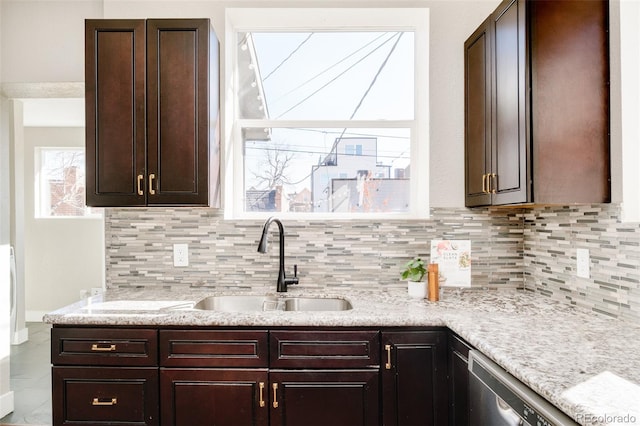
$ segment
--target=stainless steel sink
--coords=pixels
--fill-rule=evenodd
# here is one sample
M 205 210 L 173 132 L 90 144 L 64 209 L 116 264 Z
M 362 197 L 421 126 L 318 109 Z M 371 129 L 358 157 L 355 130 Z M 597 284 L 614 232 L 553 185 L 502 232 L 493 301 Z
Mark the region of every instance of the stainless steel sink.
M 294 297 L 282 298 L 275 296 L 247 295 L 227 295 L 223 296 L 209 296 L 196 303 L 192 308 L 198 310 L 207 310 L 223 312 L 242 312 L 265 311 L 343 311 L 352 309 L 351 303 L 347 300 L 339 298 Z
M 275 310 L 278 303 L 278 298 L 274 296 L 246 295 L 228 295 L 226 296 L 213 296 L 207 297 L 195 304 L 193 309 L 204 310 L 209 310 L 227 312 L 260 311 L 269 310 Z
M 301 297 L 294 298 L 285 299 L 285 304 L 284 311 L 343 311 L 352 309 L 352 305 L 348 300 L 337 298 L 323 298 Z

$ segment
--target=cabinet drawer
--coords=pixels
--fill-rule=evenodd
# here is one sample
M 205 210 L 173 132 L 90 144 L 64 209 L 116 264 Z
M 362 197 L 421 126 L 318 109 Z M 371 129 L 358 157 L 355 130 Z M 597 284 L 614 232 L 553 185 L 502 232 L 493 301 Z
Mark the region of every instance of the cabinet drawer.
M 157 331 L 147 329 L 97 329 L 59 328 L 53 327 L 52 332 L 52 352 L 51 357 L 53 365 L 110 365 L 133 366 L 152 366 L 157 364 Z
M 52 367 L 53 401 L 53 421 L 54 425 L 93 424 L 126 425 L 158 425 L 158 368 L 100 367 Z
M 178 366 L 189 367 L 268 367 L 268 332 L 264 330 L 248 330 L 244 331 L 228 330 L 213 331 L 195 330 L 160 330 L 160 365 L 174 367 Z
M 379 333 L 375 331 L 271 331 L 270 336 L 271 368 L 353 368 L 379 366 Z

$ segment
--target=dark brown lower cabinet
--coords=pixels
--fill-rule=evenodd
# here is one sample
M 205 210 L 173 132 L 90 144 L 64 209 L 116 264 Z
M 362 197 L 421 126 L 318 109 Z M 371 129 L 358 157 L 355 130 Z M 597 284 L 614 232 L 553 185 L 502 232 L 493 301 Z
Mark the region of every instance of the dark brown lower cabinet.
M 201 425 L 232 426 L 377 426 L 381 424 L 397 426 L 446 426 L 448 419 L 447 350 L 447 331 L 443 329 L 357 328 L 215 328 L 156 329 L 71 327 L 55 325 L 52 332 L 53 425 L 154 425 L 197 426 Z
M 122 367 L 76 367 L 54 366 L 52 370 L 52 389 L 53 425 L 155 425 L 159 425 L 158 398 L 158 368 Z
M 161 416 L 163 426 L 197 426 L 201 425 L 232 426 L 240 425 L 253 426 L 266 426 L 270 423 L 267 401 L 269 397 L 267 369 L 254 370 L 220 369 L 191 369 L 160 368 Z
M 379 424 L 379 371 L 374 369 L 335 371 L 329 370 L 307 371 L 276 371 L 270 373 L 271 389 L 271 426 L 373 426 Z
M 443 331 L 383 331 L 381 341 L 383 353 L 382 364 L 382 402 L 383 422 L 385 426 L 445 425 L 448 421 L 447 398 L 447 333 Z
M 451 332 L 449 340 L 449 420 L 449 424 L 453 426 L 469 426 L 469 383 L 468 360 L 468 355 L 470 347 L 465 341 Z

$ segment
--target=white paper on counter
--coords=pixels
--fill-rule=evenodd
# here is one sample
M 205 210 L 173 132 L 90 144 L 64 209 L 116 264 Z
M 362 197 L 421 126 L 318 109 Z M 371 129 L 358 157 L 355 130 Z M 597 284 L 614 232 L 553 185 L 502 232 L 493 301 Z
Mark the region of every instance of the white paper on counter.
M 471 245 L 470 240 L 431 240 L 431 263 L 437 263 L 440 277 L 439 286 L 456 287 L 470 287 L 471 283 Z

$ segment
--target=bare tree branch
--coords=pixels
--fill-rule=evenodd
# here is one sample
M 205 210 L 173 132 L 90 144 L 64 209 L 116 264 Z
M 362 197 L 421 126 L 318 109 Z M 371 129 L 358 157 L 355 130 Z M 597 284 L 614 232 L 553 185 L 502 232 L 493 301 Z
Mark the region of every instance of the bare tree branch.
M 286 171 L 295 155 L 291 153 L 286 154 L 286 150 L 280 149 L 280 145 L 275 145 L 273 149 L 265 149 L 265 158 L 260 164 L 260 169 L 251 171 L 252 174 L 257 181 L 259 186 L 265 186 L 268 190 L 280 185 L 292 183 L 286 174 Z

